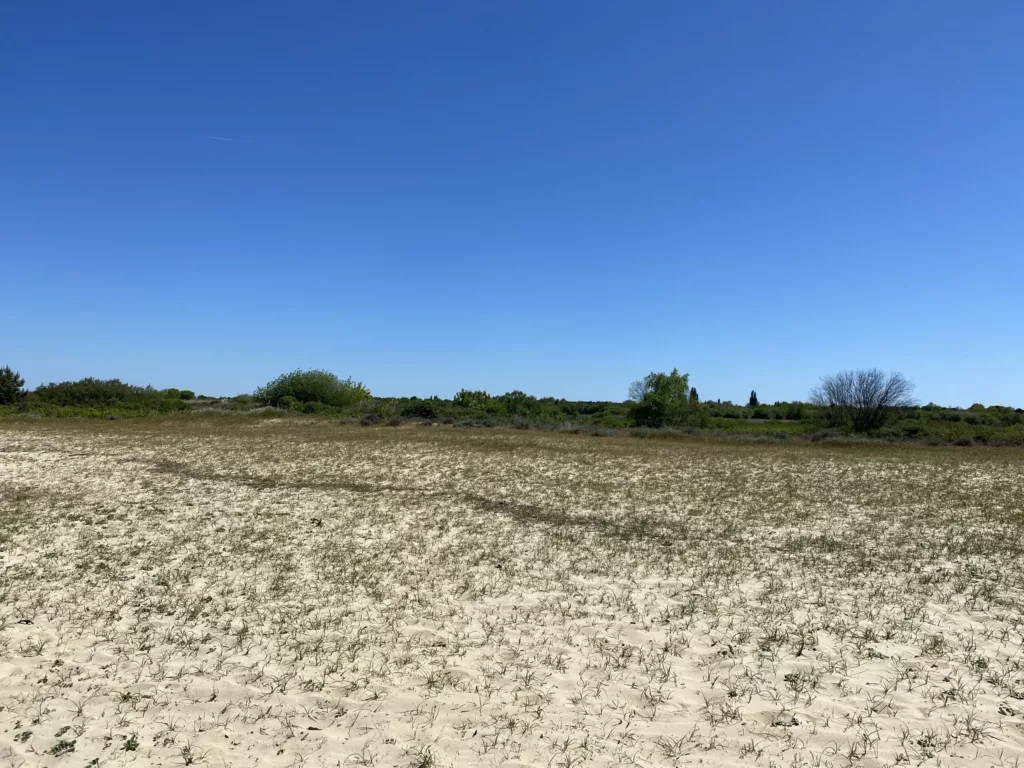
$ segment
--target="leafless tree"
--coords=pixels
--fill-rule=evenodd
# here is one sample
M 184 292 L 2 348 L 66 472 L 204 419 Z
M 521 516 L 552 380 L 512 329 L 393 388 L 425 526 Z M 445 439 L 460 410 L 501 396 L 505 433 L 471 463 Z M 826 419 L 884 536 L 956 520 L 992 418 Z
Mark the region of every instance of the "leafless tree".
M 820 384 L 810 393 L 811 402 L 825 410 L 826 419 L 832 426 L 851 426 L 854 431 L 867 432 L 880 428 L 900 409 L 913 406 L 916 402 L 913 397 L 914 384 L 899 373 L 885 373 L 878 369 L 863 369 L 855 371 L 845 371 L 822 378 Z

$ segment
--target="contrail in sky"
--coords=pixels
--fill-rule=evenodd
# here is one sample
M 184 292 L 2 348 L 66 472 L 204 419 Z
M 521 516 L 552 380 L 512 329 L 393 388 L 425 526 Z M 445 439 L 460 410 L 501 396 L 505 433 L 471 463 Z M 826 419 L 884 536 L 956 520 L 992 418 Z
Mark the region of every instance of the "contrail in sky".
M 208 139 L 228 142 L 239 143 L 251 144 L 254 142 L 235 138 L 209 135 Z

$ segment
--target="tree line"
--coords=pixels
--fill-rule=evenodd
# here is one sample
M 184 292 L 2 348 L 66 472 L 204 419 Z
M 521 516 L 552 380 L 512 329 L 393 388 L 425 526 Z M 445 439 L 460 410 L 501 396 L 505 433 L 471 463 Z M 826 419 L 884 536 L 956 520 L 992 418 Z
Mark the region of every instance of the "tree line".
M 497 396 L 482 390 L 461 389 L 450 398 L 375 398 L 363 383 L 322 370 L 299 370 L 282 374 L 249 394 L 223 398 L 201 397 L 186 389 L 158 389 L 93 378 L 46 384 L 28 392 L 19 373 L 8 367 L 0 368 L 0 413 L 34 412 L 40 415 L 73 416 L 139 415 L 180 411 L 289 412 L 377 422 L 399 423 L 410 420 L 485 426 L 590 425 L 595 427 L 795 435 L 808 435 L 822 429 L 918 440 L 941 435 L 942 439 L 1001 440 L 1024 438 L 1022 410 L 976 404 L 965 410 L 916 405 L 913 383 L 901 374 L 869 369 L 841 372 L 823 377 L 803 401 L 763 403 L 754 389 L 745 404 L 701 398 L 688 375 L 677 370 L 651 373 L 628 386 L 626 401 L 583 402 L 556 398 L 538 398 L 516 389 Z

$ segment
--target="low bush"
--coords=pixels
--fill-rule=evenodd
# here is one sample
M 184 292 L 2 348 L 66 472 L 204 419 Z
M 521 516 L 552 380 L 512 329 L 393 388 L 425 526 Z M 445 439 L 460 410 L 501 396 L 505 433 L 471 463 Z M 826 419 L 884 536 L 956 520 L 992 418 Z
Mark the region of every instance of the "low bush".
M 433 403 L 429 401 L 422 400 L 418 401 L 413 401 L 402 410 L 401 415 L 406 418 L 435 419 L 438 415 L 437 410 Z
M 167 394 L 151 387 L 144 387 L 127 384 L 117 379 L 105 380 L 86 378 L 77 381 L 45 384 L 32 391 L 29 399 L 34 402 L 62 406 L 90 406 L 94 407 L 115 406 L 134 406 L 155 409 L 159 409 L 163 400 L 167 399 Z

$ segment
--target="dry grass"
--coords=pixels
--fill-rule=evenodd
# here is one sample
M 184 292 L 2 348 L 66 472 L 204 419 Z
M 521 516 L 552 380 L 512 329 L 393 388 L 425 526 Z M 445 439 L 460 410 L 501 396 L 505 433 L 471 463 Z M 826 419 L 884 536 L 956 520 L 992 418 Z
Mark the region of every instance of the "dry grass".
M 516 765 L 1015 766 L 1024 752 L 1024 618 L 1022 613 L 1024 457 L 1020 452 L 668 442 L 438 428 L 364 429 L 312 422 L 260 422 L 194 418 L 162 421 L 7 423 L 0 433 L 0 766 L 91 765 Z

